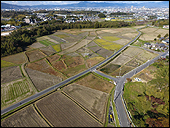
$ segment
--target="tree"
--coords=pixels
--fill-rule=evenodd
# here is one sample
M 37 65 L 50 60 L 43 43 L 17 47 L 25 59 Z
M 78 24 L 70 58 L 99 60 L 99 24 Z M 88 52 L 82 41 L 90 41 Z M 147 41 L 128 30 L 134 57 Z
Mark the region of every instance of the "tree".
M 160 34 L 156 37 L 161 38 L 161 35 Z
M 100 18 L 105 18 L 106 17 L 105 14 L 101 13 L 97 16 Z
M 167 34 L 169 33 L 165 34 L 164 38 L 168 37 L 169 35 Z

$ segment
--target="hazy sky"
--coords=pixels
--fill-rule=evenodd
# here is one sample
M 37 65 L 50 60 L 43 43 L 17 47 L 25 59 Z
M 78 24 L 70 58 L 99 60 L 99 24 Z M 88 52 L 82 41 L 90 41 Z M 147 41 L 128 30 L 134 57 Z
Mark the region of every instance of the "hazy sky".
M 69 4 L 78 3 L 82 1 L 1 1 L 1 2 L 10 4 L 21 5 L 38 5 L 42 4 L 47 5 L 60 5 Z M 117 3 L 136 3 L 151 2 L 162 2 L 160 1 L 87 1 L 90 2 L 102 2 Z

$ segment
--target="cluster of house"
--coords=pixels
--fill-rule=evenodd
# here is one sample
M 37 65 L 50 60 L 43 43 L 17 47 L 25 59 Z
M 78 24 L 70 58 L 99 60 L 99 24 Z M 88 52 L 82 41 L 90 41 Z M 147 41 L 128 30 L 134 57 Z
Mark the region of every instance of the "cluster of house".
M 21 26 L 13 26 L 9 24 L 5 24 L 7 25 L 1 25 L 1 32 L 5 31 L 9 31 L 14 30 L 20 27 Z
M 169 29 L 169 25 L 163 25 L 163 28 L 165 28 Z
M 160 50 L 160 51 L 162 50 L 167 51 L 165 50 L 169 50 L 169 45 L 165 45 L 165 43 L 155 43 L 157 44 L 153 43 L 147 43 L 149 42 L 145 43 L 144 42 L 144 47 L 149 48 L 155 50 Z

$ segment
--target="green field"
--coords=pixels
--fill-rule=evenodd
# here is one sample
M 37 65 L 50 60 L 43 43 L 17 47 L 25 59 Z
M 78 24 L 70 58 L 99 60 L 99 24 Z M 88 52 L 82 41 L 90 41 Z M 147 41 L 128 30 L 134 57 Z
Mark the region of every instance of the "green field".
M 10 85 L 1 86 L 1 108 L 7 105 L 13 103 L 11 102 L 15 102 L 17 98 L 22 98 L 23 95 L 24 97 L 27 93 L 31 92 L 31 91 L 29 87 L 28 82 L 25 78 L 25 80 L 20 81 L 9 84 Z
M 47 39 L 45 40 L 39 41 L 40 43 L 46 46 L 53 45 L 57 44 L 50 41 Z
M 105 36 L 101 37 L 104 38 L 106 40 L 111 41 L 115 41 L 120 39 L 120 38 L 113 36 Z
M 52 46 L 56 52 L 60 52 L 61 50 L 60 44 L 56 44 L 58 45 L 52 45 Z
M 6 67 L 8 67 L 16 65 L 16 64 L 9 62 L 5 61 L 1 59 L 1 68 Z

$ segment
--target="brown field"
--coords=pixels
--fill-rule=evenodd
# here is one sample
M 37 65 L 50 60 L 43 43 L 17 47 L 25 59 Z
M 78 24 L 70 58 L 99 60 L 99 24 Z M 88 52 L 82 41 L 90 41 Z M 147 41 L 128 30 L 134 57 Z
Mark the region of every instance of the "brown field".
M 60 75 L 62 74 L 58 72 L 53 69 L 46 61 L 46 59 L 42 59 L 42 60 L 37 61 L 33 63 L 29 63 L 25 66 L 31 69 L 40 71 L 46 73 L 51 74 L 49 75 L 54 75 L 62 78 L 63 76 L 64 75 Z
M 104 58 L 102 57 L 94 57 L 86 60 L 88 67 L 94 66 L 96 64 L 104 60 Z
M 53 61 L 56 61 L 61 57 L 57 54 L 55 54 L 46 58 L 51 64 Z
M 18 53 L 18 54 L 11 55 L 4 57 L 1 58 L 2 60 L 13 63 L 17 64 L 21 64 L 26 62 L 27 58 L 26 60 L 26 57 L 23 52 L 22 53 Z
M 77 53 L 79 53 L 84 57 L 89 58 L 98 57 L 100 55 L 96 55 L 98 54 L 92 52 L 91 50 L 86 47 L 84 47 L 80 48 L 78 51 L 77 49 Z
M 49 87 L 58 83 L 62 81 L 62 78 L 58 77 L 59 76 L 50 75 L 46 73 L 45 73 L 35 70 L 28 68 L 26 68 L 26 70 L 34 85 L 37 89 L 39 91 L 41 91 Z
M 68 68 L 70 68 L 75 67 L 79 65 L 83 65 L 84 64 L 84 60 L 83 57 L 79 56 L 72 57 L 65 55 L 63 55 L 62 59 L 63 59 Z
M 130 57 L 134 57 L 142 53 L 143 51 L 144 53 L 144 50 L 140 48 L 134 47 L 130 47 L 126 49 L 123 53 L 123 55 L 129 56 Z
M 27 107 L 21 110 L 20 110 L 16 113 L 15 113 L 9 117 L 5 119 L 2 121 L 1 122 L 1 126 L 4 127 L 49 127 L 47 123 L 37 114 L 31 105 Z
M 119 72 L 121 77 L 122 76 L 127 73 L 133 69 L 135 68 L 132 67 L 123 65 L 121 68 L 121 72 L 120 69 L 120 68 L 115 71 L 112 73 L 110 74 L 113 76 L 119 76 Z
M 36 43 L 34 43 L 28 47 L 34 48 L 37 48 L 46 47 L 46 46 L 38 42 Z
M 87 87 L 75 84 L 70 84 L 72 85 L 67 85 L 69 86 L 64 87 L 63 91 L 70 96 L 75 100 L 77 100 L 75 101 L 81 104 L 81 105 L 87 109 L 96 117 L 102 122 L 104 122 L 104 117 L 105 119 L 104 115 L 106 115 L 106 107 L 107 99 L 109 94 Z
M 60 71 L 65 70 L 63 69 L 67 69 L 66 64 L 61 60 L 59 61 L 55 61 L 51 63 L 54 68 Z
M 6 68 L 5 70 L 1 71 L 1 83 L 4 83 L 19 79 L 23 78 L 21 73 L 20 68 L 19 66 L 14 66 L 12 67 Z
M 76 84 L 79 84 L 84 86 L 89 87 L 93 89 L 94 89 L 104 92 L 109 93 L 113 87 L 114 85 L 110 83 L 107 81 L 103 80 L 100 78 L 92 74 L 90 74 L 86 76 L 76 82 Z
M 50 44 L 49 46 L 41 48 L 40 49 L 42 52 L 48 56 L 52 54 L 56 53 L 56 52 Z
M 25 53 L 28 57 L 29 62 L 30 62 L 41 59 L 42 58 L 46 56 L 43 54 L 43 53 L 36 49 L 36 50 L 29 51 Z
M 77 105 L 72 101 L 68 98 L 59 92 L 56 92 L 44 98 L 36 103 L 36 104 L 38 108 L 48 121 L 55 127 L 96 127 L 103 126 L 100 124 L 90 116 Z
M 90 49 L 95 53 L 96 53 L 105 58 L 106 58 L 107 55 L 109 57 L 112 53 L 113 55 L 113 52 L 98 46 L 95 46 L 93 47 L 88 48 Z

